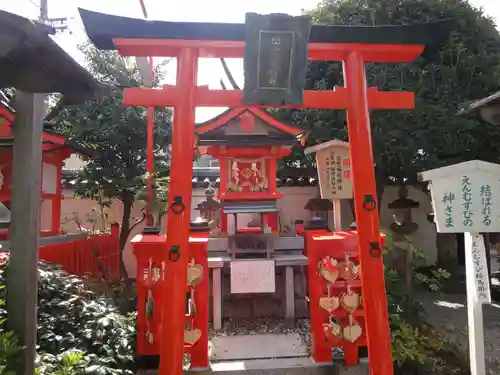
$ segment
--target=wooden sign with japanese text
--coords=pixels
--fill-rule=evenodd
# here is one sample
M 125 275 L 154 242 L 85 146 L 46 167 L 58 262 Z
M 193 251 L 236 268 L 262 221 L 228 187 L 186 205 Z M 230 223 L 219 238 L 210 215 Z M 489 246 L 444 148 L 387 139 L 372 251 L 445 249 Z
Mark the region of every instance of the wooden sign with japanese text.
M 349 148 L 347 143 L 339 141 L 330 145 L 328 143 L 319 145 L 320 146 L 326 145 L 324 148 L 314 149 L 316 146 L 309 149 L 308 153 L 315 152 L 319 179 L 321 198 L 326 199 L 351 199 L 353 196 L 353 189 L 351 171 Z
M 471 161 L 420 173 L 423 181 L 430 181 L 431 192 L 436 226 L 439 233 L 481 232 L 500 232 L 500 165 L 478 161 Z
M 274 14 L 262 15 L 254 13 L 246 13 L 246 29 L 244 63 L 244 74 L 245 80 L 243 94 L 243 103 L 248 104 L 256 104 L 277 106 L 290 105 L 299 105 L 303 103 L 303 90 L 308 59 L 308 42 L 311 29 L 311 19 L 307 16 L 291 16 L 284 14 Z
M 260 260 L 250 259 L 248 260 L 232 260 L 230 264 L 230 281 L 231 293 L 235 294 L 252 293 L 275 293 L 275 260 Z

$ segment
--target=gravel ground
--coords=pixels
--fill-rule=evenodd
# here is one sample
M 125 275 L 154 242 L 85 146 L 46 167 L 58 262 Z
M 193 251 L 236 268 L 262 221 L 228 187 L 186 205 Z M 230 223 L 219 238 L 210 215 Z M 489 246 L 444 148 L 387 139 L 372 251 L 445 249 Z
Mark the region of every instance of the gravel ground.
M 450 340 L 458 344 L 459 349 L 465 357 L 469 357 L 468 346 L 468 324 L 467 322 L 466 295 L 439 295 L 432 293 L 419 296 L 419 300 L 423 305 L 428 315 L 427 321 Z M 485 341 L 485 352 L 487 367 L 487 375 L 496 375 L 500 374 L 500 304 L 494 303 L 490 305 L 485 305 L 483 309 Z
M 465 303 L 466 297 L 458 294 L 448 295 L 441 295 L 434 293 L 426 293 L 418 296 L 418 300 L 422 303 L 428 315 L 427 321 L 449 339 L 457 344 L 464 356 L 468 358 L 468 339 L 467 312 Z M 308 319 L 297 319 L 293 328 L 288 327 L 283 319 L 273 318 L 264 318 L 260 319 L 225 320 L 222 330 L 216 331 L 210 328 L 209 333 L 209 338 L 217 336 L 252 335 L 270 333 L 296 333 L 300 335 L 303 345 L 310 350 L 311 346 L 311 339 Z M 500 375 L 500 304 L 494 304 L 484 307 L 484 323 L 487 375 Z M 339 351 L 336 355 L 342 355 Z
M 271 333 L 297 333 L 301 337 L 303 345 L 309 349 L 311 346 L 311 339 L 308 319 L 296 319 L 294 328 L 286 325 L 284 319 L 274 318 L 261 318 L 259 319 L 244 319 L 232 320 L 230 319 L 225 321 L 222 329 L 217 331 L 210 328 L 209 331 L 209 339 L 216 336 L 252 335 Z

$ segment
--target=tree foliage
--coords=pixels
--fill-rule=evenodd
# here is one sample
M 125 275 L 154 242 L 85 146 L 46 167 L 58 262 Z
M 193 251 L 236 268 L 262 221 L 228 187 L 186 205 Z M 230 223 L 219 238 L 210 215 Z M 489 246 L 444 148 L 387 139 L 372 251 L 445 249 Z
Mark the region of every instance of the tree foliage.
M 367 79 L 369 86 L 376 86 L 381 90 L 394 91 L 399 90 L 416 92 L 416 109 L 411 111 L 371 111 L 371 126 L 378 184 L 384 185 L 395 179 L 400 182 L 415 179 L 416 172 L 470 159 L 477 158 L 489 161 L 498 161 L 499 130 L 470 118 L 456 117 L 460 103 L 484 97 L 500 89 L 500 37 L 492 20 L 465 0 L 325 0 L 309 13 L 316 22 L 322 24 L 365 25 L 394 25 L 424 23 L 444 19 L 456 19 L 457 23 L 448 43 L 440 49 L 433 59 L 419 58 L 412 63 L 404 64 L 367 63 Z M 311 131 L 310 140 L 315 141 L 324 141 L 336 138 L 347 140 L 345 112 L 339 111 L 302 110 L 280 111 L 284 119 L 294 122 Z M 308 70 L 306 89 L 332 89 L 343 84 L 341 63 L 316 61 L 311 63 Z M 296 153 L 288 163 L 299 160 L 306 164 L 311 161 Z
M 123 204 L 123 215 L 120 239 L 121 249 L 123 249 L 131 228 L 131 209 L 138 193 L 144 186 L 146 170 L 146 134 L 147 112 L 144 107 L 123 107 L 122 102 L 122 88 L 143 86 L 138 67 L 133 60 L 121 57 L 114 51 L 101 51 L 89 44 L 81 47 L 87 61 L 89 70 L 97 79 L 117 88 L 108 95 L 91 99 L 81 106 L 62 109 L 56 117 L 58 131 L 71 137 L 71 139 L 88 150 L 87 164 L 80 174 L 80 183 L 77 187 L 77 193 L 84 197 L 104 196 L 110 199 L 119 199 Z M 166 147 L 171 126 L 171 114 L 169 110 L 157 108 L 155 112 L 154 125 L 154 132 L 156 171 L 168 171 L 168 152 Z M 164 76 L 164 63 L 155 69 L 155 85 L 158 85 Z M 122 264 L 122 273 L 126 272 Z
M 38 269 L 38 308 L 37 375 L 132 375 L 134 367 L 134 347 L 136 338 L 135 317 L 122 315 L 111 299 L 98 296 L 89 286 L 88 281 L 62 271 L 56 266 L 40 262 Z M 20 353 L 22 349 L 16 336 L 7 329 L 8 323 L 5 309 L 1 308 L 0 313 L 0 375 L 15 375 Z M 0 300 L 3 304 L 7 291 L 5 284 L 8 271 L 8 258 L 0 257 Z

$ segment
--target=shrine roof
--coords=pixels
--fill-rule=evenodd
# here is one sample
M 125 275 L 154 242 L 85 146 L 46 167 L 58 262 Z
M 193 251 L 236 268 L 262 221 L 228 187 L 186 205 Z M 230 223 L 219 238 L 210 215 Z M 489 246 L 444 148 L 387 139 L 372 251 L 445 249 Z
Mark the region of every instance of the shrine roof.
M 470 172 L 475 170 L 494 175 L 500 175 L 500 165 L 495 163 L 486 162 L 481 160 L 471 160 L 456 164 L 438 168 L 418 173 L 418 181 L 428 181 L 445 180 L 447 177 L 452 176 L 470 173 Z
M 43 144 L 47 144 L 56 146 L 58 145 L 61 147 L 51 148 L 53 150 L 63 148 L 69 148 L 75 152 L 89 157 L 93 156 L 93 152 L 81 146 L 77 143 L 66 136 L 59 133 L 53 130 L 54 124 L 49 122 L 44 122 L 43 127 Z M 0 136 L 0 147 L 9 148 L 13 146 L 14 138 L 13 136 Z
M 258 108 L 248 108 L 245 107 L 241 108 L 230 108 L 213 118 L 201 123 L 195 125 L 197 133 L 202 134 L 220 127 L 224 125 L 230 120 L 237 119 L 246 113 L 250 114 L 252 116 L 260 119 L 268 125 L 285 133 L 297 136 L 303 133 L 303 130 L 292 125 L 286 124 L 282 122 L 268 112 Z
M 110 15 L 78 8 L 89 39 L 95 44 L 97 48 L 111 50 L 115 49 L 113 39 L 167 39 L 190 40 L 245 41 L 246 31 L 245 24 L 239 23 L 172 22 L 168 21 L 155 21 Z M 336 25 L 332 26 L 314 25 L 311 29 L 309 42 L 320 43 L 357 43 L 380 44 L 435 45 L 447 40 L 450 30 L 456 22 L 452 20 L 443 20 L 438 22 L 413 25 L 386 26 Z
M 461 104 L 458 113 L 460 115 L 472 114 L 484 121 L 489 123 L 493 125 L 500 125 L 500 91 L 485 98 L 474 101 Z
M 339 146 L 348 148 L 349 147 L 349 143 L 336 139 L 334 139 L 327 142 L 325 142 L 309 147 L 304 150 L 304 152 L 307 156 L 307 154 L 315 153 L 324 149 L 326 149 L 333 146 Z
M 13 87 L 26 92 L 39 93 L 50 93 L 55 92 L 63 94 L 64 104 L 79 104 L 107 86 L 100 83 L 85 69 L 51 39 L 50 34 L 55 34 L 55 30 L 51 27 L 36 21 L 32 21 L 26 18 L 0 10 L 0 88 Z
M 284 145 L 292 145 L 298 142 L 298 138 L 303 134 L 302 130 L 296 127 L 283 123 L 264 110 L 251 108 L 234 108 L 225 111 L 219 115 L 207 121 L 196 125 L 196 131 L 199 135 L 199 145 L 206 145 L 256 146 Z

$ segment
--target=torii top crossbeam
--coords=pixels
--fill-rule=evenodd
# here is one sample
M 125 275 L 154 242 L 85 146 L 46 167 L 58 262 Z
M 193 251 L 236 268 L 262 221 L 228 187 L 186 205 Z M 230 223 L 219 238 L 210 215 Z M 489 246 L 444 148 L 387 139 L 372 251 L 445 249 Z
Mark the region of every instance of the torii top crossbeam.
M 107 50 L 117 50 L 124 56 L 150 56 L 151 50 L 156 49 L 155 56 L 178 57 L 180 47 L 200 47 L 199 58 L 242 58 L 244 53 L 245 25 L 238 23 L 215 23 L 154 21 L 115 16 L 79 9 L 87 34 L 97 48 Z M 315 60 L 342 61 L 347 47 L 350 51 L 354 44 L 358 44 L 363 53 L 365 62 L 381 61 L 386 62 L 399 62 L 412 61 L 423 52 L 423 46 L 431 47 L 448 39 L 451 20 L 444 20 L 439 22 L 416 25 L 388 26 L 312 26 L 309 42 L 309 58 Z

